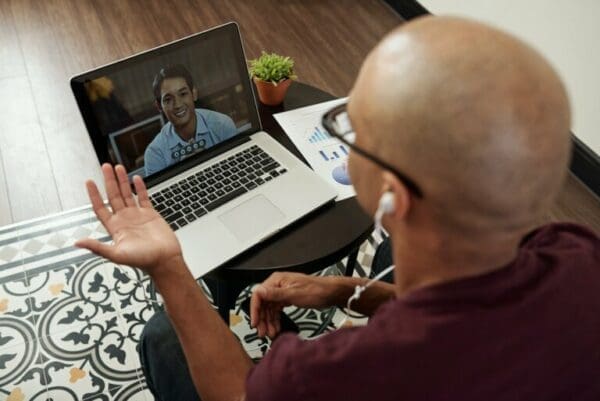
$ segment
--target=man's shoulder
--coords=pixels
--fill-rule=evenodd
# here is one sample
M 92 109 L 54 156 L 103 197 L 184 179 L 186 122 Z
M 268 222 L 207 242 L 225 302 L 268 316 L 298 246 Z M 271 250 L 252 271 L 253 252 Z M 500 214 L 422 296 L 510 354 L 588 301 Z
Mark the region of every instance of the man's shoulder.
M 529 237 L 551 237 L 564 239 L 571 238 L 571 239 L 578 238 L 583 241 L 597 243 L 600 239 L 597 233 L 590 228 L 579 224 L 566 222 L 559 222 L 557 223 L 552 223 L 541 226 L 530 233 Z
M 200 115 L 207 119 L 216 119 L 229 118 L 228 116 L 222 113 L 213 110 L 201 108 L 196 108 L 195 110 L 197 115 Z
M 562 257 L 559 259 L 570 264 L 580 264 L 587 261 L 594 263 L 600 264 L 600 237 L 591 229 L 581 225 L 572 223 L 553 223 L 542 226 L 528 234 L 523 240 L 521 245 L 522 249 L 532 251 L 550 253 Z

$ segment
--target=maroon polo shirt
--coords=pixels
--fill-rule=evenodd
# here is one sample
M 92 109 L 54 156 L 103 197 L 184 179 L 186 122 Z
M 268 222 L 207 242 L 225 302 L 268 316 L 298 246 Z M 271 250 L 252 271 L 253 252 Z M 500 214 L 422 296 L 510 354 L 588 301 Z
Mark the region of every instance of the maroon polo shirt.
M 312 341 L 304 341 L 291 334 L 285 334 L 275 341 L 270 352 L 250 373 L 247 379 L 247 400 L 279 401 L 308 400 L 446 400 L 475 401 L 510 400 L 600 400 L 600 239 L 588 229 L 570 224 L 552 224 L 537 230 L 524 239 L 514 263 L 491 273 L 417 290 L 382 305 L 365 327 L 339 330 Z

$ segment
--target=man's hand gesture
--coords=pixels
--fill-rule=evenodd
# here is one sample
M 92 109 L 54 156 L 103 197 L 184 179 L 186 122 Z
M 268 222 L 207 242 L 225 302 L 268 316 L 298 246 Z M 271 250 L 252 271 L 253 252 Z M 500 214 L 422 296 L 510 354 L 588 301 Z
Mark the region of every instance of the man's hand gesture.
M 259 337 L 267 336 L 273 338 L 281 331 L 280 321 L 280 314 L 284 307 L 292 305 L 304 308 L 315 308 L 320 309 L 334 305 L 335 295 L 335 278 L 329 277 L 320 277 L 297 273 L 283 273 L 275 272 L 261 284 L 255 286 L 252 293 L 250 310 L 251 314 L 251 326 L 256 327 Z
M 147 191 L 141 177 L 134 176 L 133 181 L 137 194 L 137 202 L 133 195 L 125 168 L 119 164 L 115 168 L 105 163 L 102 167 L 107 195 L 112 211 L 107 208 L 104 204 L 96 184 L 92 180 L 86 183 L 89 196 L 96 215 L 113 239 L 113 245 L 104 244 L 96 240 L 87 238 L 78 241 L 75 245 L 89 250 L 116 263 L 141 268 L 152 276 L 165 270 L 175 261 L 182 258 L 181 248 L 175 235 L 167 223 L 153 208 L 148 197 Z

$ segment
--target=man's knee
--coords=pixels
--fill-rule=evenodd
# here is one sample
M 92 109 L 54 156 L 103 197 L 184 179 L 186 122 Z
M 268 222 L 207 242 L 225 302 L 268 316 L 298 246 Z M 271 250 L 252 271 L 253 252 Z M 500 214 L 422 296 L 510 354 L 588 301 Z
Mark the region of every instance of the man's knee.
M 152 369 L 155 361 L 164 361 L 170 357 L 175 356 L 179 358 L 180 356 L 178 352 L 173 352 L 173 350 L 180 347 L 177 336 L 169 319 L 166 313 L 161 310 L 156 313 L 149 319 L 144 328 L 140 337 L 139 348 L 138 350 L 143 369 L 147 372 L 148 369 Z
M 139 353 L 143 372 L 149 389 L 157 400 L 199 400 L 198 396 L 188 370 L 184 354 L 175 331 L 165 311 L 159 311 L 149 319 L 144 328 L 140 338 Z
M 160 310 L 151 317 L 145 325 L 140 338 L 140 348 L 147 348 L 153 350 L 159 347 L 156 346 L 172 339 L 174 335 L 176 339 L 176 334 L 166 313 L 162 310 Z

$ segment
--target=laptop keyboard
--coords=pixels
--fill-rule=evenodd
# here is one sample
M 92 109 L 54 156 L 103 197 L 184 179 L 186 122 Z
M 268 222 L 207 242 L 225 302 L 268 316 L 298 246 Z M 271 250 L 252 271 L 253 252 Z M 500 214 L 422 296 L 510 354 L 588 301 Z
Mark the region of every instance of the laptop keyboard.
M 174 230 L 182 227 L 249 191 L 253 190 L 287 172 L 287 170 L 255 144 L 253 146 L 237 153 L 162 190 L 151 195 L 150 200 L 156 210 L 161 214 Z

